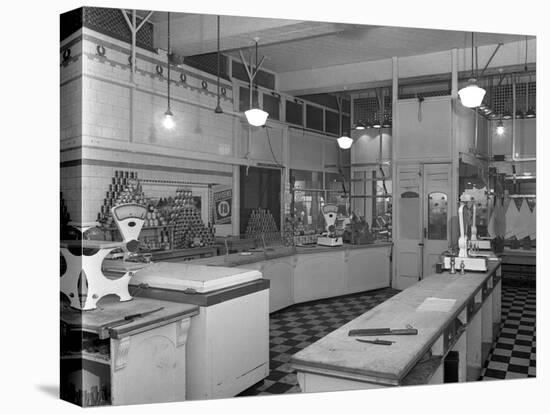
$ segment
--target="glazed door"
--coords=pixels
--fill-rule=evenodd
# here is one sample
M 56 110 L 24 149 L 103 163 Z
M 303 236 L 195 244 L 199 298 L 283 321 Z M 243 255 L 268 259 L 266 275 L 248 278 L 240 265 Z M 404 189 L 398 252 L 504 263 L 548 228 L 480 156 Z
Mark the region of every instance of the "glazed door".
M 395 252 L 395 267 L 393 288 L 404 289 L 414 284 L 419 280 L 422 273 L 422 193 L 421 167 L 418 163 L 410 165 L 397 165 L 397 180 L 394 195 L 394 221 L 397 226 L 394 230 Z
M 422 203 L 423 217 L 422 240 L 421 244 L 422 254 L 422 278 L 435 273 L 435 264 L 440 260 L 440 256 L 442 252 L 448 249 L 449 243 L 450 204 L 451 172 L 451 165 L 446 163 L 444 164 L 424 164 L 422 168 L 422 175 L 423 199 Z

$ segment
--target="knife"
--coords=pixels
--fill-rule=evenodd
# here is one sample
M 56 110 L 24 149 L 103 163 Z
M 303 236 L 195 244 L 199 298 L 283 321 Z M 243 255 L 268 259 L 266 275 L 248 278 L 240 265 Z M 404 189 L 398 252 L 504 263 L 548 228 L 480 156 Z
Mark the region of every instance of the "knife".
M 378 339 L 372 340 L 356 339 L 356 341 L 364 343 L 367 343 L 381 345 L 392 345 L 395 341 L 382 340 L 377 338 Z
M 130 323 L 134 321 L 135 319 L 146 316 L 164 309 L 164 307 L 159 307 L 159 308 L 144 312 L 140 313 L 133 314 L 125 316 L 122 321 L 115 322 L 107 326 L 105 329 L 111 329 L 115 327 Z
M 418 335 L 418 330 L 414 328 L 395 329 L 385 328 L 373 328 L 371 329 L 353 329 L 349 331 L 348 336 L 369 336 L 390 335 Z

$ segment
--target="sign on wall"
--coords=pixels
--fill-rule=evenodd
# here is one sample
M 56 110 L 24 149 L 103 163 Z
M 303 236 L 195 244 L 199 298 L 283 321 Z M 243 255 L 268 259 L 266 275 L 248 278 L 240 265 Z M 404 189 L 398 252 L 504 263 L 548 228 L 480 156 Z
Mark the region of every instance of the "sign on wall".
M 224 188 L 226 189 L 214 190 L 213 197 L 213 202 L 215 210 L 214 218 L 215 220 L 215 224 L 231 224 L 232 208 L 232 188 Z

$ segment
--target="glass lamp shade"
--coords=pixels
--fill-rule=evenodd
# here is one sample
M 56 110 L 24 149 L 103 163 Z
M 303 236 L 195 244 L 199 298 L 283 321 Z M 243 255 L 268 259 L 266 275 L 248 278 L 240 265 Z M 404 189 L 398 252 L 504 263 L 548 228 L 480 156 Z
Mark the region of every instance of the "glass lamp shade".
M 507 120 L 512 119 L 512 115 L 509 111 L 505 111 L 502 115 L 502 119 L 503 119 Z
M 355 123 L 354 129 L 357 130 L 364 130 L 366 127 L 364 123 L 360 121 L 356 125 Z
M 479 87 L 475 79 L 471 78 L 467 86 L 458 91 L 461 101 L 462 105 L 469 108 L 473 108 L 477 107 L 481 104 L 486 92 L 484 89 Z
M 174 128 L 175 127 L 175 123 L 174 118 L 172 113 L 169 108 L 165 113 L 163 121 L 163 125 L 165 128 L 170 130 Z
M 375 128 L 381 128 L 382 125 L 381 124 L 379 120 L 375 119 L 373 122 L 372 127 Z
M 340 148 L 343 149 L 348 149 L 351 147 L 353 143 L 353 139 L 345 135 L 343 135 L 337 139 L 337 142 Z
M 265 125 L 267 119 L 269 114 L 266 112 L 258 108 L 255 108 L 245 111 L 245 115 L 249 124 L 253 126 L 261 126 Z

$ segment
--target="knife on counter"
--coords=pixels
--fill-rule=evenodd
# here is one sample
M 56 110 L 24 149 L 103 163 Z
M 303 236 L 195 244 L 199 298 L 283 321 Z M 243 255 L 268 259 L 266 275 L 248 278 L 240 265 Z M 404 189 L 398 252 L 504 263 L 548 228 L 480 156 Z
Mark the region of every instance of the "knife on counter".
M 418 335 L 418 330 L 414 328 L 393 329 L 387 328 L 371 328 L 369 329 L 353 329 L 349 331 L 348 336 L 371 336 L 392 335 Z

